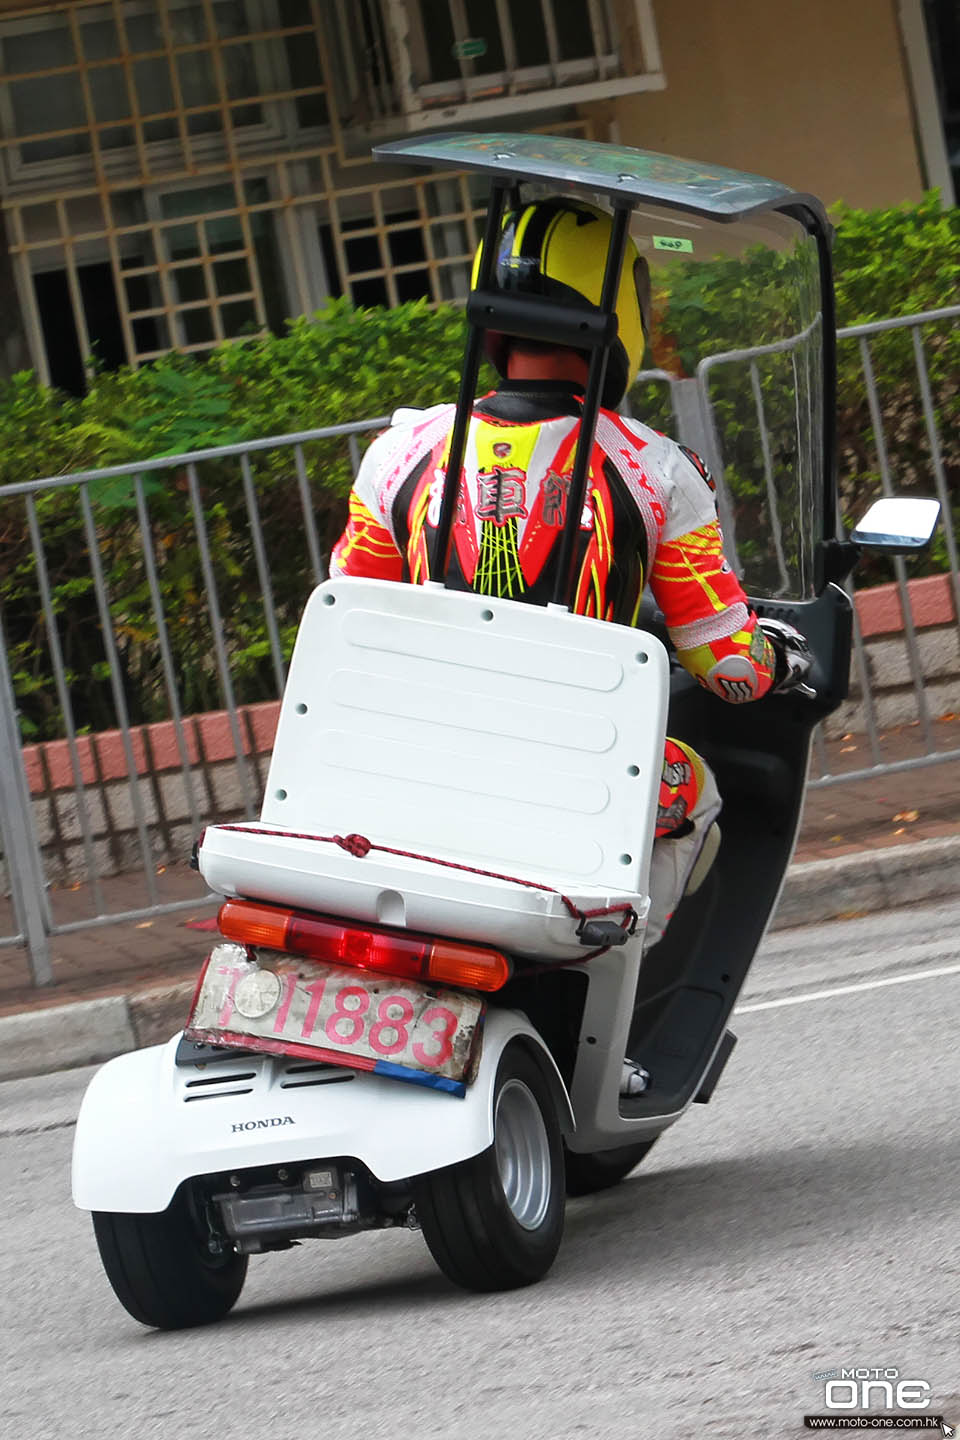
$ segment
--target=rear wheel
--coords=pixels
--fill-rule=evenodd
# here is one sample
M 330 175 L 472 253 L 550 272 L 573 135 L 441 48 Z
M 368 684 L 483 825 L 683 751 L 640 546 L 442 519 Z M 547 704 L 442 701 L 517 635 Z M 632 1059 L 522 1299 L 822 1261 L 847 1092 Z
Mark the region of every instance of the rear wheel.
M 539 1063 L 529 1051 L 516 1043 L 505 1050 L 498 1071 L 494 1099 L 494 1143 L 478 1156 L 420 1177 L 414 1183 L 414 1202 L 424 1237 L 437 1264 L 452 1281 L 472 1291 L 509 1290 L 539 1280 L 549 1269 L 559 1248 L 564 1222 L 564 1160 L 562 1138 L 551 1088 Z
M 574 1197 L 586 1195 L 611 1187 L 627 1176 L 648 1154 L 659 1136 L 647 1141 L 602 1152 L 578 1154 L 568 1150 L 566 1154 L 566 1189 L 568 1196 Z
M 177 1329 L 210 1323 L 225 1317 L 240 1295 L 247 1271 L 247 1257 L 237 1254 L 227 1243 L 211 1237 L 199 1199 L 189 1186 L 182 1186 L 167 1209 L 155 1214 L 93 1213 L 95 1235 L 104 1269 L 118 1299 L 130 1314 L 142 1324 L 162 1329 Z

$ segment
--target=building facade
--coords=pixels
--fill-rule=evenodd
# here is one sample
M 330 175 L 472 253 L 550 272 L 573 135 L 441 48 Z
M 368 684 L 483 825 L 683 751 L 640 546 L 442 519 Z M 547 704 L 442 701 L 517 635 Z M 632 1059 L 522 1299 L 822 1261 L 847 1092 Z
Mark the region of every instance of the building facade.
M 936 182 L 952 202 L 960 164 L 957 133 L 957 0 L 693 0 L 679 6 L 663 0 L 61 0 L 29 6 L 0 0 L 0 185 L 5 241 L 0 236 L 0 371 L 32 367 L 48 382 L 79 394 L 89 365 L 143 364 L 172 348 L 197 352 L 321 308 L 329 296 L 347 295 L 362 306 L 464 297 L 485 186 L 469 179 L 375 166 L 369 150 L 377 142 L 428 128 L 544 129 L 607 138 L 767 173 L 833 200 L 874 205 L 912 198 Z

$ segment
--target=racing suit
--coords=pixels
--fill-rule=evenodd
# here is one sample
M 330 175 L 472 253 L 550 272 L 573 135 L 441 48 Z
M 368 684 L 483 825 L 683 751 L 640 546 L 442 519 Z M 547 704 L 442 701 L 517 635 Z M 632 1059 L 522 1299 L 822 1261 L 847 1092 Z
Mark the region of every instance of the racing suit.
M 679 660 L 698 682 L 732 704 L 759 698 L 775 684 L 776 655 L 724 557 L 711 476 L 698 455 L 641 423 L 601 409 L 598 419 L 578 540 L 574 612 L 634 625 L 647 583 L 662 612 Z M 551 600 L 582 409 L 582 388 L 566 381 L 508 381 L 475 404 L 464 459 L 464 479 L 454 520 L 447 586 L 544 605 Z M 331 575 L 354 575 L 417 583 L 428 580 L 430 541 L 439 516 L 455 407 L 447 404 L 425 411 L 398 411 L 392 426 L 368 448 L 350 497 L 348 524 L 330 556 Z M 651 873 L 651 909 L 645 939 L 647 948 L 658 940 L 682 894 L 721 804 L 714 778 L 701 757 L 683 742 L 667 739 Z

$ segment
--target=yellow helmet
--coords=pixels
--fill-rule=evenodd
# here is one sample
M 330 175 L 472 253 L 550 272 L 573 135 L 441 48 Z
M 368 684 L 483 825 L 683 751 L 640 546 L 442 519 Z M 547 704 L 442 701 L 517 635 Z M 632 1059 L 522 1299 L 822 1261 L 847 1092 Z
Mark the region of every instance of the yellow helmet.
M 501 289 L 540 294 L 574 304 L 599 308 L 606 257 L 612 226 L 612 216 L 597 207 L 568 197 L 554 197 L 534 202 L 505 214 L 496 268 L 497 283 Z M 618 336 L 609 354 L 602 404 L 615 409 L 637 374 L 644 353 L 648 322 L 650 285 L 648 268 L 632 239 L 628 239 L 616 305 Z M 486 334 L 486 349 L 491 360 L 501 375 L 506 372 L 509 338 L 492 330 Z M 479 266 L 479 249 L 474 261 L 472 285 L 476 285 Z

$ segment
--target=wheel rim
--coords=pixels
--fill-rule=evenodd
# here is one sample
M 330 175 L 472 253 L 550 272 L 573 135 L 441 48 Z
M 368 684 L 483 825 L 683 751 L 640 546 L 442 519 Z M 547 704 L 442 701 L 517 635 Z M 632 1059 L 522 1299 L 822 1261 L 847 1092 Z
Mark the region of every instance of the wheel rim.
M 511 1078 L 503 1086 L 498 1096 L 495 1118 L 495 1147 L 498 1170 L 506 1202 L 516 1221 L 526 1230 L 533 1231 L 541 1225 L 548 1210 L 552 1187 L 552 1168 L 548 1133 L 540 1107 L 530 1088 L 519 1079 Z

